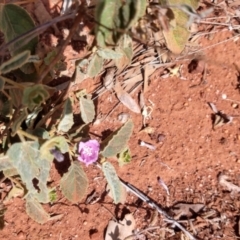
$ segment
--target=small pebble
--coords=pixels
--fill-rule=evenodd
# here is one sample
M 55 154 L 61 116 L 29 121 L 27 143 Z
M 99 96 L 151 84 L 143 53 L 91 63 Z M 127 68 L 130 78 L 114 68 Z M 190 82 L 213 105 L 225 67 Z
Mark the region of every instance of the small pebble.
M 159 143 L 164 141 L 166 137 L 164 134 L 159 134 L 157 138 Z
M 227 95 L 226 94 L 222 94 L 222 99 L 227 99 Z
M 238 107 L 238 104 L 234 103 L 233 102 L 231 106 L 235 109 L 239 108 Z
M 122 123 L 128 122 L 127 121 L 129 118 L 129 114 L 127 113 L 120 113 L 117 118 L 119 122 L 120 121 Z

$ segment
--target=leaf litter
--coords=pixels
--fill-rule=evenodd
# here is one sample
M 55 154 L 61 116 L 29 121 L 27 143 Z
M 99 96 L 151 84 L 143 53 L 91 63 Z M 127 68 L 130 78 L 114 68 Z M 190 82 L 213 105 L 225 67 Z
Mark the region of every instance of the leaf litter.
M 135 233 L 134 232 L 136 225 L 135 220 L 132 214 L 130 213 L 131 214 L 126 214 L 122 220 L 118 222 L 114 221 L 115 220 L 110 220 L 108 224 L 107 230 L 105 236 L 105 240 L 114 240 L 118 239 L 121 240 L 130 239 L 134 239 L 134 235 L 133 237 L 129 237 L 131 236 Z

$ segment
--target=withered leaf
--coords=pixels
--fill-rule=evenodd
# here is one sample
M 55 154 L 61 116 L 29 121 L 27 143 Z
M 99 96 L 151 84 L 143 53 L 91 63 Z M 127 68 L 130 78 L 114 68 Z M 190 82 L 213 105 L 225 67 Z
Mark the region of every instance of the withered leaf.
M 118 98 L 122 104 L 126 106 L 127 108 L 136 113 L 141 113 L 141 110 L 139 106 L 135 100 L 131 97 L 131 95 L 122 88 L 119 82 L 116 82 L 114 89 L 116 93 Z
M 178 219 L 182 217 L 182 216 L 190 218 L 191 217 L 195 214 L 199 213 L 200 211 L 204 209 L 205 205 L 200 203 L 199 204 L 185 203 L 178 203 L 173 206 L 172 210 L 175 215 L 175 219 Z
M 123 240 L 127 237 L 133 234 L 133 230 L 135 229 L 135 220 L 132 214 L 130 213 L 131 214 L 126 214 L 123 220 L 119 222 L 117 222 L 113 220 L 109 221 L 105 237 L 105 240 Z M 134 239 L 132 238 L 127 238 L 130 239 Z

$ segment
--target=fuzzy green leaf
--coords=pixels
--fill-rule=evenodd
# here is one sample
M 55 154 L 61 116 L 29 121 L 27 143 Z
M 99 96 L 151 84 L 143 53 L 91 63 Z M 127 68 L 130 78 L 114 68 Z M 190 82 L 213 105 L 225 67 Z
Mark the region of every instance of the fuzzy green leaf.
M 48 140 L 43 144 L 42 145 L 40 149 L 41 155 L 42 157 L 51 161 L 55 158 L 54 157 L 50 152 L 50 150 L 56 148 L 63 153 L 63 154 L 68 152 L 69 151 L 69 147 L 67 142 L 65 138 L 62 136 L 56 136 L 58 137 L 54 137 Z
M 190 37 L 190 33 L 187 27 L 187 24 L 189 20 L 189 16 L 181 10 L 177 8 L 173 8 L 169 10 L 170 24 L 170 28 L 167 32 L 167 30 L 163 30 L 163 34 L 166 41 L 167 46 L 169 50 L 175 54 L 180 54 L 183 50 L 184 49 L 189 37 Z M 198 5 L 198 0 L 185 0 L 184 2 L 181 0 L 168 0 L 168 4 L 177 6 L 183 3 L 192 7 L 196 9 Z
M 140 18 L 145 14 L 146 8 L 146 0 L 128 0 L 124 1 L 118 0 L 103 0 L 98 2 L 96 7 L 95 18 L 100 24 L 96 24 L 96 28 L 95 29 L 98 46 L 103 47 L 103 48 L 109 45 L 115 45 L 124 33 L 126 31 L 132 27 L 138 20 Z M 115 31 L 120 28 L 123 31 Z
M 132 120 L 128 120 L 121 128 L 112 134 L 106 139 L 103 141 L 101 145 L 101 149 L 103 149 L 101 153 L 104 157 L 110 157 L 115 156 L 119 153 L 124 150 L 130 137 L 132 133 L 133 128 L 133 124 Z
M 102 165 L 102 170 L 107 181 L 109 185 L 110 189 L 111 197 L 112 195 L 115 204 L 122 202 L 123 196 L 122 196 L 124 192 L 123 193 L 123 188 L 118 176 L 115 170 L 115 169 L 112 164 L 108 162 L 104 162 Z
M 87 73 L 88 77 L 94 77 L 98 75 L 101 71 L 103 68 L 103 60 L 98 54 L 94 54 L 88 66 Z
M 102 49 L 98 50 L 97 54 L 104 59 L 118 59 L 122 57 L 122 53 L 116 51 L 108 48 L 104 48 L 106 49 Z
M 3 63 L 0 67 L 0 74 L 5 74 L 17 69 L 24 65 L 28 60 L 30 56 L 30 51 L 27 50 L 12 57 L 7 61 Z
M 118 59 L 115 59 L 116 67 L 117 65 L 118 70 L 122 70 L 130 64 L 132 60 L 133 54 L 133 50 L 132 41 L 131 37 L 125 34 L 119 42 L 119 45 L 116 50 L 117 51 L 121 53 L 122 53 L 122 57 Z
M 1 156 L 0 161 L 0 171 L 11 169 L 13 168 L 13 166 L 10 161 L 9 157 L 6 155 L 5 156 Z
M 88 78 L 87 71 L 87 70 L 89 63 L 88 59 L 82 59 L 78 61 L 76 61 L 76 72 L 74 78 L 74 82 L 78 83 L 78 84 L 80 83 L 87 78 Z
M 44 224 L 45 223 L 50 219 L 50 215 L 44 210 L 41 204 L 37 201 L 32 194 L 28 194 L 26 197 L 26 211 L 29 216 L 30 217 L 35 221 L 40 224 Z
M 86 124 L 92 122 L 95 116 L 95 109 L 94 104 L 92 100 L 84 97 L 80 97 L 80 105 L 81 115 L 82 119 Z
M 65 173 L 60 182 L 60 186 L 63 193 L 66 198 L 70 201 L 74 203 L 76 203 L 80 201 L 84 196 L 87 190 L 88 186 L 88 179 L 79 162 L 73 162 L 71 166 L 69 168 L 67 173 Z
M 3 33 L 5 38 L 5 42 L 7 43 L 12 40 L 26 32 L 34 28 L 35 26 L 34 22 L 30 16 L 27 12 L 27 11 L 17 5 L 13 4 L 0 4 L 0 29 Z M 12 56 L 13 56 L 26 50 L 28 50 L 32 53 L 34 52 L 38 41 L 37 37 L 31 40 L 32 41 L 20 40 L 16 41 L 9 49 Z
M 23 91 L 21 89 L 17 88 L 12 88 L 14 89 L 9 89 L 9 92 L 11 99 L 13 105 L 16 109 L 21 108 L 22 103 Z
M 121 0 L 98 0 L 97 3 L 95 11 L 95 17 L 96 21 L 101 24 L 96 24 L 95 33 L 96 31 L 96 38 L 98 46 L 103 47 L 103 48 L 107 45 L 114 45 L 115 43 L 115 39 L 116 33 L 112 30 L 116 29 L 116 22 L 118 21 L 119 17 L 119 9 L 121 5 Z
M 73 118 L 72 107 L 72 103 L 70 99 L 68 98 L 65 102 L 64 106 L 63 115 L 61 120 L 58 126 L 58 131 L 67 132 L 70 130 L 74 123 Z
M 19 175 L 16 168 L 12 167 L 14 168 L 4 170 L 3 173 L 6 178 L 12 177 L 18 175 Z
M 45 85 L 40 84 L 36 84 L 36 85 L 28 87 L 27 87 L 24 89 L 22 103 L 26 106 L 31 110 L 35 109 L 33 108 L 37 106 L 38 106 L 46 101 L 50 96 L 49 91 L 53 90 L 53 88 L 51 88 Z
M 49 190 L 47 187 L 47 182 L 51 165 L 51 162 L 41 157 L 40 151 L 38 149 L 39 145 L 38 142 L 24 142 L 22 143 L 16 143 L 11 146 L 7 152 L 9 158 L 11 163 L 17 170 L 22 180 L 26 185 L 27 188 L 30 193 L 34 194 L 35 198 L 37 198 L 39 202 L 45 203 L 49 202 L 49 195 L 48 197 Z M 38 192 L 33 183 L 33 179 L 38 179 L 38 188 L 41 190 Z
M 145 15 L 146 7 L 147 7 L 146 0 L 126 0 L 122 7 L 120 8 L 120 12 L 119 16 L 121 16 L 120 26 L 119 27 L 126 30 L 130 28 L 135 25 L 138 20 Z

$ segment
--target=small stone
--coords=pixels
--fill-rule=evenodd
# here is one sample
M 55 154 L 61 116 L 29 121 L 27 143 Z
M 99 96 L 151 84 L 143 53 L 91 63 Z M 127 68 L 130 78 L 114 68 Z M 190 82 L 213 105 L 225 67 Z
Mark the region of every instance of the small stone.
M 119 122 L 120 121 L 122 123 L 128 122 L 127 121 L 129 118 L 129 114 L 127 113 L 120 113 L 117 118 Z
M 232 103 L 231 107 L 232 106 L 235 110 L 236 109 L 238 108 L 238 104 L 236 103 Z
M 159 134 L 157 139 L 158 139 L 159 144 L 160 143 L 164 141 L 166 137 L 164 134 Z
M 84 221 L 83 224 L 86 225 L 87 225 L 87 221 Z
M 222 94 L 222 99 L 227 99 L 227 95 L 226 94 Z
M 154 189 L 150 186 L 148 186 L 148 191 L 152 192 L 151 191 Z

